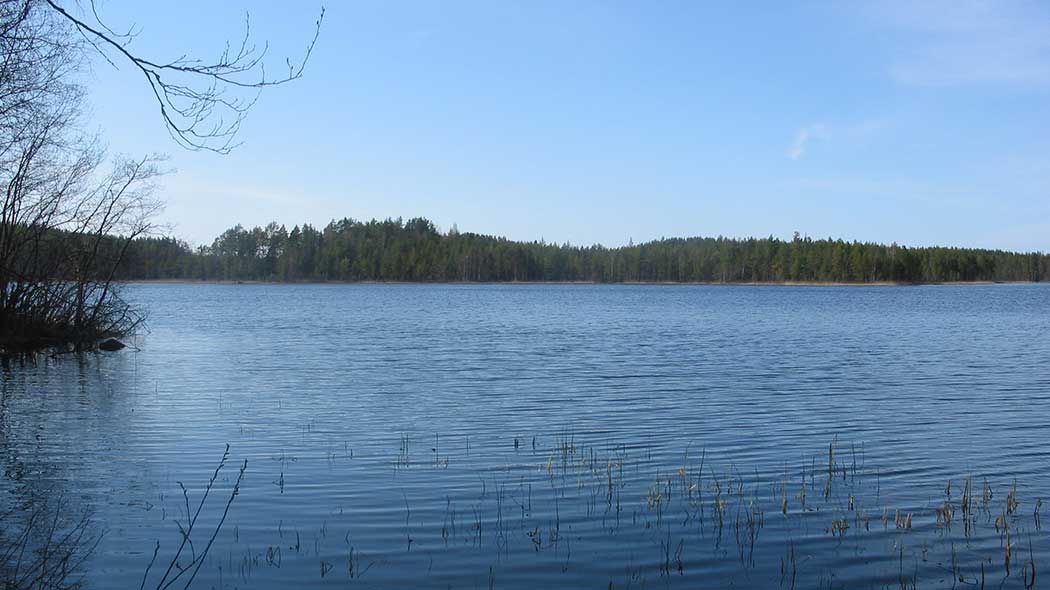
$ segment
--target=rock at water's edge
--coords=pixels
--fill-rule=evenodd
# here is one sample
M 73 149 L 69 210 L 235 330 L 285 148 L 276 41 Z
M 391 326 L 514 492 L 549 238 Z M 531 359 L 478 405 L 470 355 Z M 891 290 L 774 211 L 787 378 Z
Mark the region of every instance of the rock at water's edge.
M 99 343 L 98 348 L 104 351 L 115 351 L 120 350 L 126 347 L 126 345 L 118 340 L 113 338 L 109 338 Z

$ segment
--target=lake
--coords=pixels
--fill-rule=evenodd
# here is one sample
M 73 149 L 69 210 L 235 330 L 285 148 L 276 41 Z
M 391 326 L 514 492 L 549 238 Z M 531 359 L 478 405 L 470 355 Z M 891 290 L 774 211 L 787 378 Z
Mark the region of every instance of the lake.
M 1050 559 L 1050 540 L 1041 527 L 1041 501 L 1050 491 L 1050 285 L 841 287 L 538 285 L 269 285 L 135 284 L 125 294 L 149 310 L 149 332 L 135 340 L 136 349 L 6 367 L 0 402 L 1 509 L 22 509 L 3 518 L 8 536 L 17 529 L 31 500 L 70 521 L 89 514 L 87 530 L 99 543 L 80 569 L 87 589 L 139 587 L 155 553 L 144 587 L 156 587 L 176 552 L 188 521 L 229 443 L 229 462 L 220 470 L 186 547 L 168 576 L 201 588 L 371 587 L 414 588 L 656 587 L 851 588 L 1026 586 L 1032 570 Z M 224 523 L 197 569 L 246 459 L 247 466 Z

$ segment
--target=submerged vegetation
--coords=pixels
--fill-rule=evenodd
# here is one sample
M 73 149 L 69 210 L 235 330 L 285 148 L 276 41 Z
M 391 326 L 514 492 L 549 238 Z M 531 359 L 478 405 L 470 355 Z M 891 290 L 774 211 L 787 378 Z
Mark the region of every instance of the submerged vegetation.
M 385 507 L 368 523 L 341 506 L 315 527 L 299 522 L 251 523 L 256 534 L 243 540 L 234 516 L 231 529 L 219 538 L 243 483 L 246 461 L 234 477 L 221 477 L 229 456 L 229 447 L 195 501 L 180 482 L 181 493 L 171 497 L 176 546 L 141 552 L 140 587 L 191 587 L 198 577 L 204 587 L 218 580 L 247 587 L 294 575 L 391 586 L 440 587 L 526 587 L 530 574 L 564 586 L 623 588 L 696 584 L 717 578 L 719 585 L 789 589 L 855 587 L 911 589 L 921 587 L 1034 588 L 1047 551 L 1041 521 L 1042 499 L 1023 496 L 1016 480 L 961 474 L 929 489 L 898 482 L 889 491 L 883 486 L 900 474 L 890 465 L 872 466 L 862 445 L 831 442 L 823 451 L 775 471 L 760 471 L 690 446 L 656 458 L 651 446 L 584 442 L 569 432 L 541 440 L 535 437 L 504 438 L 500 448 L 470 446 L 470 438 L 449 436 L 417 441 L 403 433 L 386 454 L 357 455 L 348 447 L 324 458 L 330 469 L 360 471 L 359 461 L 382 468 L 400 492 L 377 486 L 368 495 Z M 47 516 L 32 508 L 23 514 L 0 513 L 0 572 L 13 588 L 62 588 L 75 586 L 97 543 L 90 518 L 70 519 L 61 511 Z M 209 525 L 197 524 L 207 500 L 221 480 L 230 489 L 223 504 L 210 504 Z M 471 454 L 498 454 L 506 459 L 506 467 L 476 471 Z M 284 466 L 277 487 L 313 484 L 285 480 Z M 418 484 L 410 495 L 403 490 L 409 482 Z M 284 465 L 289 457 L 272 458 Z
M 248 229 L 239 225 L 224 232 L 210 245 L 194 249 L 174 238 L 147 238 L 134 241 L 120 272 L 122 279 L 181 279 L 204 280 L 486 282 L 540 281 L 621 282 L 769 282 L 897 282 L 1050 281 L 1050 254 L 978 249 L 930 247 L 918 248 L 796 236 L 792 239 L 672 238 L 614 248 L 514 241 L 504 238 L 450 230 L 441 233 L 431 221 L 419 218 L 363 222 L 345 218 L 318 229 L 307 224 L 290 229 L 276 223 Z
M 386 522 L 372 522 L 385 533 L 369 547 L 369 535 L 342 509 L 304 536 L 315 540 L 312 550 L 279 524 L 270 546 L 232 549 L 226 563 L 241 563 L 233 572 L 245 585 L 265 580 L 268 573 L 297 561 L 319 563 L 319 575 L 396 586 L 410 580 L 418 587 L 523 587 L 525 572 L 533 572 L 559 586 L 625 588 L 659 586 L 696 587 L 699 581 L 716 579 L 721 587 L 805 588 L 1034 587 L 1045 546 L 1032 540 L 1041 538 L 1041 499 L 1019 499 L 1017 481 L 996 481 L 966 473 L 926 491 L 907 484 L 883 490 L 885 473 L 868 462 L 864 446 L 833 441 L 821 452 L 769 474 L 689 446 L 680 450 L 677 462 L 654 456 L 652 447 L 611 443 L 587 444 L 568 432 L 541 441 L 536 437 L 505 438 L 501 449 L 471 447 L 469 438 L 436 437 L 414 443 L 411 435 L 401 434 L 396 459 L 386 457 L 398 482 L 431 482 L 411 496 L 376 489 L 377 498 L 387 497 Z M 471 463 L 471 453 L 501 453 L 507 467 L 472 474 L 476 484 L 442 489 L 439 475 Z M 368 456 L 330 455 L 328 461 L 369 461 Z

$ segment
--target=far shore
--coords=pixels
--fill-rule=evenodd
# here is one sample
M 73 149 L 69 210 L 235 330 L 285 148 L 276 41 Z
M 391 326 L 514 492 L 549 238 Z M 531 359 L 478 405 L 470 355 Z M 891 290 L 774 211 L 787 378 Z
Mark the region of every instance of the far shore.
M 868 282 L 804 282 L 796 281 L 774 282 L 710 282 L 630 281 L 605 283 L 593 281 L 491 281 L 487 282 L 457 281 L 298 281 L 232 280 L 156 279 L 137 279 L 120 282 L 127 284 L 202 284 L 225 285 L 413 285 L 626 285 L 649 286 L 768 286 L 775 287 L 784 286 L 807 287 L 864 287 L 879 286 L 883 287 L 904 286 L 965 286 L 1007 284 L 1039 284 L 1039 281 L 959 281 L 937 282 L 896 282 L 890 281 Z

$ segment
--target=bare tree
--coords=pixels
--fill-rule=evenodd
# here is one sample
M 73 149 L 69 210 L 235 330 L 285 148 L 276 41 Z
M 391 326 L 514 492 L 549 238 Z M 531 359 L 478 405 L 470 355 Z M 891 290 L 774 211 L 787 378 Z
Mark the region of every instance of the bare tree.
M 68 80 L 82 61 L 83 48 L 68 24 L 51 12 L 32 6 L 25 12 L 19 2 L 1 0 L 0 5 L 0 131 L 0 279 L 0 333 L 5 349 L 65 344 L 80 350 L 104 338 L 129 333 L 143 318 L 121 298 L 113 276 L 131 241 L 151 230 L 153 217 L 161 205 L 153 197 L 153 180 L 161 173 L 156 155 L 133 160 L 117 157 L 108 172 L 103 171 L 107 157 L 97 138 L 80 131 L 84 89 Z
M 121 297 L 115 274 L 133 240 L 150 232 L 160 203 L 153 198 L 154 180 L 161 172 L 160 157 L 116 158 L 106 172 L 107 155 L 98 138 L 81 132 L 85 94 L 74 76 L 96 52 L 112 64 L 128 63 L 142 73 L 152 91 L 169 132 L 182 147 L 226 153 L 233 149 L 240 124 L 262 89 L 299 79 L 316 43 L 324 13 L 323 8 L 313 36 L 298 64 L 286 59 L 287 70 L 274 79 L 267 76 L 263 61 L 268 48 L 253 46 L 247 18 L 243 38 L 212 61 L 182 56 L 166 62 L 142 55 L 131 49 L 137 32 L 117 32 L 103 21 L 93 0 L 0 0 L 0 350 L 67 344 L 77 351 L 94 346 L 99 340 L 131 333 L 144 318 Z

